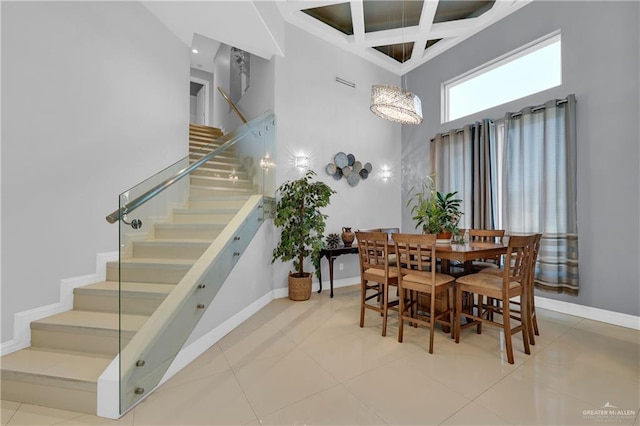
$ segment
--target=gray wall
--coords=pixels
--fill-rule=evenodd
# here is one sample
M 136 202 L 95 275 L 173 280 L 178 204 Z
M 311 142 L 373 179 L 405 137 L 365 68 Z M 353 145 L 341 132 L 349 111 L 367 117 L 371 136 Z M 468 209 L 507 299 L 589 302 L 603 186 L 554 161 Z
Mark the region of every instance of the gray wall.
M 507 112 L 575 93 L 577 98 L 578 148 L 578 215 L 580 262 L 580 294 L 576 297 L 537 292 L 541 296 L 633 315 L 640 315 L 639 250 L 639 128 L 639 9 L 639 2 L 585 1 L 555 2 L 542 1 L 532 3 L 408 74 L 408 87 L 422 98 L 425 121 L 420 127 L 403 129 L 402 159 L 403 163 L 403 195 L 418 177 L 428 174 L 428 143 L 435 133 L 455 128 L 481 118 L 500 118 Z M 508 52 L 558 29 L 562 32 L 563 81 L 561 86 L 445 124 L 440 124 L 440 93 L 442 83 Z M 402 214 L 403 228 L 414 228 L 406 208 Z
M 59 302 L 60 279 L 94 274 L 96 270 L 96 253 L 118 251 L 118 226 L 106 223 L 104 216 L 118 207 L 118 194 L 187 154 L 189 87 L 189 49 L 137 2 L 2 2 L 2 164 L 2 342 L 12 339 L 14 313 Z

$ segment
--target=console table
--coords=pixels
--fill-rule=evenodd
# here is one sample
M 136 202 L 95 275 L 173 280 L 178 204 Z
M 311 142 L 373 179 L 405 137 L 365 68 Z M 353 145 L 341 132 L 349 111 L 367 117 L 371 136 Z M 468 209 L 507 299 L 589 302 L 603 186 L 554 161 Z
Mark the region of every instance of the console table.
M 325 248 L 321 249 L 319 257 L 319 287 L 318 294 L 322 291 L 321 263 L 320 262 L 323 257 L 326 257 L 329 263 L 330 285 L 330 297 L 333 298 L 333 270 L 334 260 L 338 257 L 345 254 L 358 254 L 358 249 L 357 245 L 352 246 L 348 248 L 342 245 L 335 248 Z

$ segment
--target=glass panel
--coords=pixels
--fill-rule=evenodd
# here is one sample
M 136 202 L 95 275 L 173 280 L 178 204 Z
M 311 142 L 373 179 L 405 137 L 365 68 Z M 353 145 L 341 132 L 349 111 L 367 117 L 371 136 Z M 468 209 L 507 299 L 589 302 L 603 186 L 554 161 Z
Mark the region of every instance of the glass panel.
M 350 3 L 341 3 L 332 5 L 301 10 L 301 12 L 305 13 L 314 18 L 330 26 L 347 35 L 353 35 L 353 27 Z
M 435 14 L 433 22 L 437 23 L 472 18 L 480 16 L 492 8 L 495 1 L 469 0 L 440 0 Z
M 264 198 L 273 199 L 275 191 L 276 118 L 269 112 L 205 146 L 120 195 L 119 203 L 121 219 L 119 223 L 120 263 L 107 271 L 108 280 L 117 282 L 119 294 L 120 413 L 126 411 L 155 388 L 162 378 L 264 219 L 269 210 Z
M 367 1 L 363 2 L 363 7 L 365 26 L 365 33 L 419 25 L 420 18 L 424 1 L 407 1 L 381 0 L 379 1 Z
M 407 60 L 411 58 L 414 42 L 404 43 L 391 45 L 379 46 L 373 48 L 383 53 L 401 63 L 403 63 Z

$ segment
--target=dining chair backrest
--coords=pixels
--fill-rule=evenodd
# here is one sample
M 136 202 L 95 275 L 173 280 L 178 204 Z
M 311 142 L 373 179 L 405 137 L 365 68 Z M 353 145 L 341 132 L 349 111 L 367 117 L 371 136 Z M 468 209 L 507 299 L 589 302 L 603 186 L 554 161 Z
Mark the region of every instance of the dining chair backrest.
M 499 243 L 502 243 L 505 234 L 505 230 L 476 229 L 469 229 L 469 237 L 470 241 Z
M 357 231 L 356 236 L 358 245 L 361 271 L 362 272 L 368 269 L 378 269 L 388 271 L 389 264 L 388 260 L 389 246 L 388 234 L 385 232 L 363 232 Z
M 421 275 L 433 278 L 436 273 L 436 234 L 414 234 L 396 233 L 391 235 L 395 245 L 396 258 L 398 259 L 398 272 L 401 274 Z
M 503 274 L 503 289 L 506 291 L 509 287 L 509 282 L 516 282 L 524 284 L 528 278 L 531 265 L 531 261 L 534 249 L 534 244 L 537 237 L 535 234 L 524 236 L 511 236 L 509 239 L 509 244 L 505 258 L 505 266 Z
M 501 229 L 495 230 L 491 229 L 469 229 L 469 242 L 479 242 L 502 243 L 505 235 L 505 230 Z M 473 263 L 479 267 L 475 269 L 479 269 L 482 267 L 500 267 L 502 260 L 502 256 L 496 256 L 492 258 L 480 259 Z
M 391 241 L 391 236 L 393 233 L 397 233 L 400 231 L 399 228 L 394 227 L 392 228 L 381 228 L 361 229 L 357 230 L 360 232 L 384 232 L 388 234 L 389 241 L 390 239 Z

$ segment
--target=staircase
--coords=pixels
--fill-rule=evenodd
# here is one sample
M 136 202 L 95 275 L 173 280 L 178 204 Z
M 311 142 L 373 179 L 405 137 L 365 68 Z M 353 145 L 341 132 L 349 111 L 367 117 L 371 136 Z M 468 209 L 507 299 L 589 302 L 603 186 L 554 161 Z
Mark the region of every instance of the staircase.
M 123 345 L 130 340 L 254 192 L 253 186 L 248 176 L 244 173 L 232 147 L 190 175 L 190 196 L 187 207 L 174 209 L 168 222 L 155 224 L 152 238 L 132 242 L 131 257 L 122 261 L 120 274 L 122 281 L 120 296 L 118 282 L 119 262 L 108 262 L 106 280 L 74 289 L 73 309 L 31 323 L 31 346 L 27 348 L 2 357 L 0 399 L 15 401 L 96 415 L 97 385 L 98 378 L 119 352 L 119 309 L 122 309 L 121 321 Z M 217 147 L 211 143 L 222 134 L 221 130 L 203 126 L 190 125 L 190 142 L 191 162 L 196 161 Z

